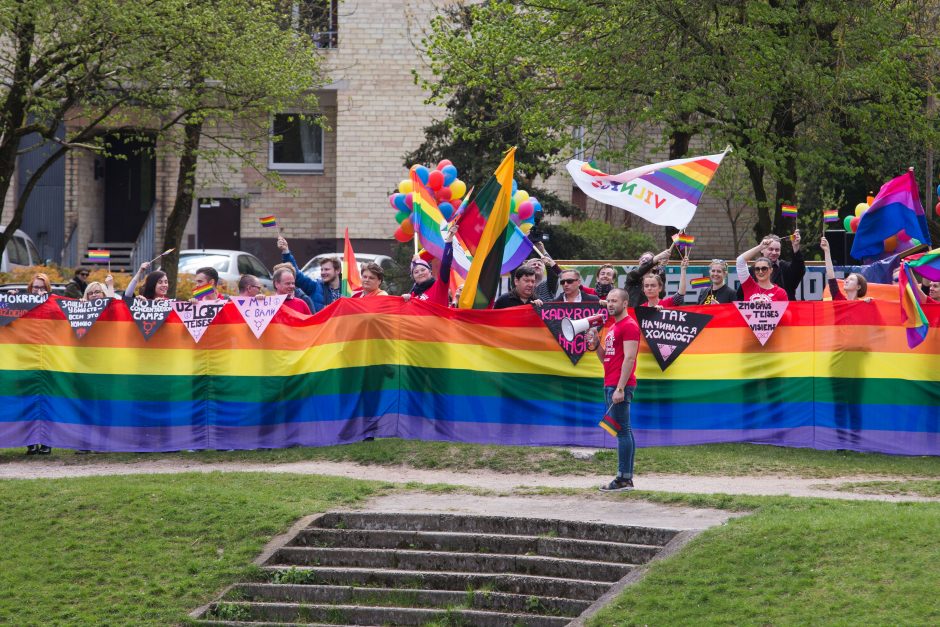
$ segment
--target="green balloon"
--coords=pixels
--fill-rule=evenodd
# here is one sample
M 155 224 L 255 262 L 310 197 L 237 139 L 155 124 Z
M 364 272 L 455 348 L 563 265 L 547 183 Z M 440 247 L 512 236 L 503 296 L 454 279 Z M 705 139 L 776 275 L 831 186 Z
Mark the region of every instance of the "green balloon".
M 851 227 L 851 223 L 852 219 L 856 216 L 852 215 L 851 215 L 845 217 L 843 222 L 844 228 L 845 231 L 850 233 L 852 232 Z
M 400 211 L 396 213 L 395 218 L 397 223 L 400 224 L 411 215 L 409 211 Z

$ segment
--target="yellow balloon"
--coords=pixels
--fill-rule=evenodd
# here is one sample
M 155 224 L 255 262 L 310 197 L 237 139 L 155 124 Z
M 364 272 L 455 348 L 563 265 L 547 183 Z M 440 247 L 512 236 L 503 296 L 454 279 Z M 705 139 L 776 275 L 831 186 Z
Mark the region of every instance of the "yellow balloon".
M 452 199 L 460 199 L 463 197 L 467 190 L 466 184 L 460 179 L 455 179 L 450 185 Z
M 533 226 L 533 224 L 528 222 L 524 222 L 519 225 L 519 229 L 521 230 L 523 234 L 528 235 L 530 231 Z
M 898 243 L 898 239 L 896 235 L 888 238 L 884 240 L 884 250 L 887 252 L 893 252 L 897 247 Z
M 517 190 L 517 192 L 513 195 L 513 199 L 516 201 L 517 205 L 522 203 L 529 199 L 529 194 L 524 190 Z
M 409 193 L 413 191 L 413 186 L 411 180 L 407 179 L 401 181 L 398 186 L 398 191 L 403 194 Z
M 860 218 L 864 212 L 868 210 L 869 206 L 867 203 L 858 203 L 855 208 L 855 216 Z

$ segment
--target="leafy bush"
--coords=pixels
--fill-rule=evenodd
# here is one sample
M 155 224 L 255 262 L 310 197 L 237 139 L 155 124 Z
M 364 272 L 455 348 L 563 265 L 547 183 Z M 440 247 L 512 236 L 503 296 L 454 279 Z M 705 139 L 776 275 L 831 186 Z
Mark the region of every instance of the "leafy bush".
M 603 221 L 593 220 L 586 220 L 555 225 L 542 224 L 542 230 L 550 236 L 545 248 L 557 259 L 635 259 L 644 251 L 656 249 L 657 244 L 652 237 L 644 233 L 616 228 Z

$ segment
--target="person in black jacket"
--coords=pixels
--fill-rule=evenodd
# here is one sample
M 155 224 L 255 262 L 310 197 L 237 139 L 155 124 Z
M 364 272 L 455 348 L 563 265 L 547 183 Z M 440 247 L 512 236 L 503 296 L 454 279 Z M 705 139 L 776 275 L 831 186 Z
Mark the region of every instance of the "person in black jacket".
M 529 264 L 524 264 L 513 272 L 514 288 L 499 297 L 494 304 L 494 309 L 500 309 L 529 304 L 537 306 L 543 306 L 543 300 L 536 298 L 534 293 L 536 285 L 536 270 Z
M 651 271 L 655 271 L 659 273 L 662 279 L 662 283 L 665 284 L 665 270 L 664 265 L 671 255 L 672 247 L 654 255 L 651 251 L 643 252 L 638 261 L 639 265 L 627 274 L 625 287 L 628 294 L 628 306 L 634 308 L 646 302 L 647 299 L 643 291 L 643 277 Z M 665 291 L 660 293 L 660 298 L 665 298 Z

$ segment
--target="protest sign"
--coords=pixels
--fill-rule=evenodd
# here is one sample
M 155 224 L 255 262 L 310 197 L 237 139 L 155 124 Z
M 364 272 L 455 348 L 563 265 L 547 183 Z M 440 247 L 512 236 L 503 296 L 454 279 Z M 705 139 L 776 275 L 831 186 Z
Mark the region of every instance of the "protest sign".
M 46 302 L 48 298 L 48 294 L 0 294 L 0 327 L 5 326 L 18 319 L 36 307 Z
M 82 338 L 88 331 L 111 302 L 112 298 L 97 298 L 86 301 L 66 298 L 57 298 L 56 302 L 64 314 L 77 337 Z
M 174 310 L 197 344 L 204 334 L 207 328 L 225 305 L 225 302 L 215 302 L 207 303 L 184 301 L 172 301 Z
M 756 300 L 754 301 L 735 301 L 734 304 L 762 346 L 766 344 L 776 328 L 788 306 L 788 301 L 776 301 Z
M 712 315 L 670 309 L 640 306 L 634 310 L 641 331 L 653 355 L 663 372 L 665 371 L 694 340 L 712 319 Z
M 232 301 L 254 334 L 259 339 L 276 313 L 286 299 L 288 295 L 273 295 L 275 296 L 249 297 L 234 297 Z
M 147 341 L 162 326 L 169 314 L 173 310 L 172 301 L 165 299 L 156 299 L 152 300 L 141 298 L 136 298 L 128 300 L 128 307 L 134 321 Z
M 582 356 L 588 351 L 585 334 L 577 334 L 572 341 L 566 340 L 562 332 L 562 320 L 566 318 L 577 320 L 601 313 L 606 321 L 608 313 L 606 308 L 596 303 L 549 303 L 536 310 L 543 322 L 556 339 L 573 364 L 576 365 Z

